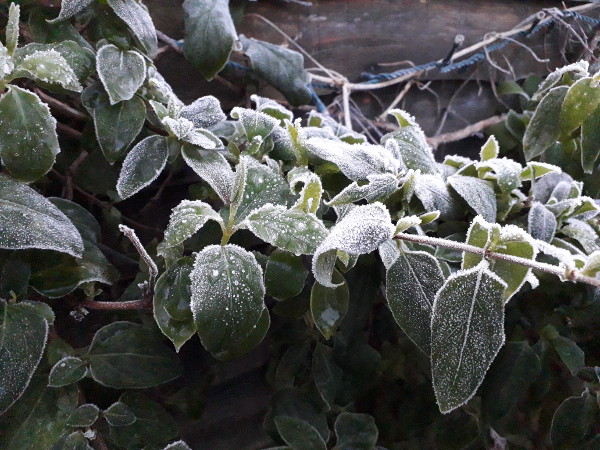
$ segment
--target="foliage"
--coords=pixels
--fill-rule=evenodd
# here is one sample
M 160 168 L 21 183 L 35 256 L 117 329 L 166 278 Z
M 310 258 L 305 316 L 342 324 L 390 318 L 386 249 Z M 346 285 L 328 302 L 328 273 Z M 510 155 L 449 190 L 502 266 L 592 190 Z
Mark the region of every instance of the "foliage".
M 520 447 L 593 448 L 598 442 L 600 372 L 598 356 L 600 298 L 599 171 L 600 80 L 583 61 L 557 70 L 524 95 L 523 112 L 511 112 L 504 127 L 512 134 L 514 160 L 503 156 L 494 136 L 485 143 L 477 160 L 453 155 L 437 163 L 419 125 L 404 110 L 391 111 L 399 127 L 377 144 L 313 111 L 302 123 L 284 105 L 253 95 L 254 109 L 235 107 L 227 117 L 216 98 L 208 95 L 184 106 L 151 62 L 157 51 L 156 33 L 146 7 L 136 0 L 63 0 L 59 13 L 25 1 L 23 15 L 15 3 L 3 8 L 8 18 L 5 43 L 0 45 L 0 160 L 0 209 L 3 219 L 0 229 L 0 446 L 4 448 L 190 448 L 179 438 L 177 418 L 194 416 L 186 398 L 203 395 L 203 386 L 172 383 L 186 372 L 185 348 L 195 347 L 205 370 L 263 346 L 272 348 L 266 377 L 274 389 L 264 429 L 281 449 L 370 449 L 378 445 L 425 448 L 492 447 L 503 442 Z M 240 46 L 226 1 L 187 1 L 185 54 L 207 79 L 217 76 L 234 50 L 247 54 L 254 74 L 278 88 L 293 105 L 309 101 L 310 93 L 299 53 L 240 36 Z M 160 239 L 145 239 L 145 246 L 119 222 L 129 220 L 122 212 L 135 209 L 166 180 L 192 173 L 196 181 L 172 209 Z M 64 120 L 65 110 L 84 123 L 75 140 L 57 134 L 57 118 Z M 19 47 L 19 34 L 34 40 Z M 118 234 L 124 229 L 133 248 Z M 63 198 L 53 197 L 63 183 Z

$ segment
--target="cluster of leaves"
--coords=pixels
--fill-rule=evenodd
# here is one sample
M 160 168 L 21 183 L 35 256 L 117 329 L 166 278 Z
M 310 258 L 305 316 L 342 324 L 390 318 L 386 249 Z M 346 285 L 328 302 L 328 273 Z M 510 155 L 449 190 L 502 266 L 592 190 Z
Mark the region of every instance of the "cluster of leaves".
M 527 266 L 488 256 L 500 254 L 536 263 L 560 264 L 567 280 L 575 272 L 595 278 L 600 270 L 600 245 L 596 193 L 560 169 L 565 155 L 581 155 L 581 168 L 593 176 L 598 155 L 593 118 L 600 103 L 599 89 L 583 63 L 557 70 L 539 85 L 530 102 L 540 101 L 530 121 L 526 112 L 519 116 L 526 161 L 503 158 L 494 136 L 483 145 L 478 161 L 453 155 L 437 163 L 420 127 L 405 111 L 393 110 L 399 128 L 376 145 L 325 116 L 311 112 L 304 124 L 278 102 L 254 96 L 255 109 L 234 108 L 227 117 L 216 98 L 207 95 L 185 106 L 151 63 L 156 51 L 156 32 L 146 8 L 136 0 L 64 1 L 58 17 L 48 23 L 42 9 L 29 11 L 28 29 L 36 42 L 19 47 L 19 8 L 11 4 L 0 64 L 5 92 L 0 99 L 0 156 L 4 172 L 0 176 L 0 261 L 2 277 L 0 284 L 0 446 L 8 448 L 86 448 L 98 438 L 117 448 L 162 448 L 177 437 L 177 424 L 161 404 L 129 389 L 151 388 L 178 378 L 184 372 L 176 352 L 195 335 L 215 360 L 232 359 L 253 350 L 269 335 L 274 355 L 269 380 L 276 390 L 265 423 L 266 432 L 287 449 L 374 448 L 377 443 L 411 442 L 420 447 L 462 445 L 487 446 L 507 440 L 518 446 L 584 447 L 598 444 L 600 362 L 591 354 L 599 333 L 599 292 L 561 282 Z M 173 209 L 161 243 L 137 249 L 144 264 L 119 299 L 97 285 L 118 285 L 125 246 L 111 245 L 111 263 L 105 254 L 108 229 L 116 229 L 119 211 L 110 205 L 101 225 L 84 206 L 64 198 L 46 197 L 28 183 L 42 190 L 50 169 L 78 165 L 85 144 L 89 167 L 79 185 L 116 203 L 148 191 L 167 167 L 171 174 L 192 170 L 202 183 Z M 209 78 L 223 68 L 237 40 L 225 2 L 186 1 L 186 53 Z M 127 314 L 94 329 L 83 345 L 69 345 L 52 326 L 64 302 L 79 316 L 98 305 L 116 308 L 137 296 L 152 300 L 153 321 Z M 62 98 L 76 98 L 88 113 L 91 130 L 75 147 L 60 153 L 55 118 L 30 85 Z M 282 67 L 292 52 L 242 39 L 255 71 L 275 85 L 287 72 L 255 62 L 278 60 Z M 84 400 L 96 387 L 124 393 L 101 408 Z M 456 429 L 439 411 L 464 428 L 456 443 L 444 442 L 444 430 Z M 401 237 L 439 237 L 448 249 Z M 217 18 L 220 22 L 214 47 L 203 40 Z M 483 255 L 456 251 L 456 241 L 484 250 Z M 547 395 L 566 379 L 572 388 Z M 182 441 L 164 448 L 189 448 Z M 85 38 L 72 23 L 85 26 Z M 415 401 L 422 406 L 405 415 Z

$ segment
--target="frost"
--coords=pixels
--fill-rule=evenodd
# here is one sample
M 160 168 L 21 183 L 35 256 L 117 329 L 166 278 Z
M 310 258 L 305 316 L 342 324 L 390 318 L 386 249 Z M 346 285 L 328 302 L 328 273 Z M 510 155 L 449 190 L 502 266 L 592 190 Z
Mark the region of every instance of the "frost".
M 290 189 L 294 193 L 299 182 L 304 184 L 299 194 L 299 198 L 292 207 L 292 209 L 299 209 L 306 212 L 315 213 L 319 207 L 323 190 L 320 178 L 315 174 L 304 168 L 294 168 L 288 172 L 288 177 Z
M 121 199 L 125 199 L 131 196 L 150 184 L 156 179 L 165 167 L 169 153 L 168 143 L 166 138 L 162 136 L 154 135 L 145 138 L 136 145 L 127 155 L 123 163 L 117 184 L 117 191 Z
M 107 0 L 108 4 L 113 10 L 115 14 L 127 24 L 148 55 L 152 58 L 156 55 L 157 47 L 157 40 L 156 31 L 150 15 L 147 9 L 141 2 L 126 0 Z
M 47 22 L 53 23 L 65 20 L 77 14 L 82 11 L 90 5 L 95 0 L 61 0 L 61 9 L 58 17 Z
M 232 109 L 230 114 L 232 118 L 238 119 L 242 126 L 246 136 L 250 142 L 259 135 L 262 139 L 266 139 L 279 124 L 278 120 L 266 114 L 244 108 L 236 107 Z
M 561 233 L 579 242 L 583 248 L 587 253 L 591 253 L 600 249 L 600 239 L 595 229 L 587 223 L 580 220 L 571 218 L 567 222 L 560 230 Z
M 489 182 L 472 177 L 468 177 L 460 175 L 453 175 L 447 180 L 450 185 L 467 203 L 473 209 L 486 220 L 490 222 L 495 222 L 497 213 L 497 204 L 494 191 Z
M 398 258 L 400 256 L 399 241 L 391 239 L 384 242 L 379 246 L 378 251 L 383 264 L 386 270 L 390 268 Z
M 491 134 L 486 143 L 482 147 L 480 153 L 480 160 L 485 161 L 497 158 L 499 153 L 499 145 L 497 139 Z
M 552 164 L 545 163 L 536 161 L 529 161 L 526 165 L 522 170 L 521 175 L 522 180 L 531 180 L 532 177 L 536 179 L 548 174 L 552 173 L 556 173 L 558 174 L 562 173 L 562 169 L 559 167 Z
M 181 243 L 197 232 L 208 220 L 215 220 L 223 227 L 223 221 L 220 215 L 212 209 L 210 205 L 201 201 L 195 201 L 183 200 L 180 204 L 173 209 L 170 218 L 168 226 L 165 232 L 165 236 L 164 240 L 165 244 L 172 247 Z
M 368 253 L 376 249 L 384 242 L 393 237 L 395 228 L 392 224 L 389 212 L 380 202 L 356 207 L 350 211 L 331 229 L 329 234 L 317 249 L 313 258 L 312 267 L 315 278 L 321 284 L 328 287 L 337 287 L 331 281 L 333 269 L 337 257 L 335 251 L 340 250 L 352 256 Z
M 553 238 L 556 231 L 557 223 L 555 216 L 542 204 L 538 202 L 534 202 L 528 214 L 528 230 L 532 237 L 549 243 Z
M 174 442 L 166 446 L 163 450 L 191 450 L 191 449 L 183 440 L 179 440 L 179 441 Z
M 267 204 L 252 212 L 247 218 L 244 223 L 254 234 L 264 241 L 279 248 L 292 253 L 298 256 L 302 254 L 313 254 L 318 246 L 326 237 L 328 232 L 321 220 L 313 214 L 295 209 L 287 210 L 284 206 Z
M 5 46 L 0 43 L 0 79 L 6 78 L 10 74 L 14 68 L 14 63 L 12 57 L 8 53 L 8 51 Z
M 208 128 L 217 124 L 225 120 L 226 117 L 221 108 L 220 101 L 213 96 L 204 96 L 194 101 L 193 103 L 182 108 L 179 115 L 180 118 L 184 118 L 192 122 L 195 128 Z
M 422 222 L 421 218 L 413 215 L 409 216 L 406 216 L 399 219 L 398 220 L 396 225 L 394 234 L 401 233 L 413 227 L 420 225 Z
M 346 203 L 352 203 L 363 199 L 370 203 L 377 200 L 385 200 L 396 191 L 398 185 L 398 181 L 395 175 L 389 174 L 383 174 L 379 175 L 368 175 L 367 178 L 370 183 L 360 186 L 355 182 L 345 188 L 326 204 L 329 206 Z
M 502 192 L 508 193 L 521 186 L 521 178 L 522 166 L 518 163 L 512 160 L 505 158 L 493 158 L 477 164 L 476 165 L 480 178 L 487 179 L 495 179 Z M 490 170 L 492 174 L 489 173 Z
M 21 249 L 32 248 L 52 250 L 69 254 L 76 257 L 81 257 L 84 250 L 83 242 L 79 233 L 70 220 L 55 206 L 45 198 L 26 185 L 3 175 L 0 178 L 0 211 L 2 218 L 0 222 L 0 248 L 11 249 Z
M 450 276 L 435 296 L 432 313 L 431 330 L 431 355 L 433 386 L 437 402 L 442 413 L 446 414 L 463 405 L 472 398 L 504 342 L 504 308 L 503 293 L 507 284 L 489 270 L 487 262 L 483 261 L 478 265 L 468 270 L 462 270 Z
M 545 80 L 541 82 L 536 93 L 533 96 L 531 100 L 538 101 L 551 89 L 559 84 L 564 74 L 571 73 L 577 76 L 582 77 L 588 76 L 589 62 L 582 60 L 577 62 L 557 69 L 548 75 Z
M 451 196 L 446 184 L 440 176 L 428 174 L 415 174 L 414 181 L 414 192 L 423 205 L 426 211 L 433 211 L 438 210 L 442 217 L 453 216 L 455 208 L 455 202 Z
M 256 105 L 256 110 L 260 112 L 264 113 L 281 121 L 287 120 L 290 121 L 294 120 L 293 113 L 286 108 L 281 105 L 277 102 L 271 99 L 252 94 L 250 98 Z
M 162 121 L 162 123 L 178 140 L 183 141 L 204 149 L 211 149 L 222 148 L 223 145 L 221 141 L 209 131 L 195 128 L 195 125 L 188 119 L 181 117 L 177 119 L 173 119 L 172 117 L 165 117 Z
M 146 64 L 142 55 L 138 52 L 134 50 L 122 51 L 113 44 L 109 44 L 99 48 L 96 58 L 96 64 L 98 75 L 105 89 L 109 96 L 110 103 L 114 104 L 120 101 L 131 99 L 142 85 L 146 77 Z
M 195 147 L 183 146 L 182 155 L 187 164 L 204 180 L 205 180 L 223 201 L 225 204 L 229 204 L 231 199 L 231 194 L 233 187 L 234 173 L 229 164 L 223 155 L 215 151 L 208 151 Z
M 582 269 L 583 274 L 589 276 L 595 277 L 598 272 L 600 272 L 600 251 L 595 251 L 588 256 Z
M 28 76 L 43 82 L 53 84 L 59 84 L 67 89 L 79 92 L 83 90 L 73 70 L 63 55 L 54 49 L 48 50 L 39 50 L 27 55 L 17 66 L 15 76 Z

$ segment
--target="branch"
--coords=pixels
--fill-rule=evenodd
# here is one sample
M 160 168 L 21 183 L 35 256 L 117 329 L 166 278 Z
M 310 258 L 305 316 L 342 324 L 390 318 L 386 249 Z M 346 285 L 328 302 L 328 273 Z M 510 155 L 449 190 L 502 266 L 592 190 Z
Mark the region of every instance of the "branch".
M 584 275 L 578 270 L 574 269 L 570 270 L 558 266 L 514 256 L 488 251 L 482 248 L 467 244 L 433 237 L 400 233 L 393 238 L 416 243 L 432 245 L 469 253 L 477 254 L 486 258 L 504 261 L 517 264 L 531 268 L 536 270 L 540 270 L 557 276 L 563 279 L 584 283 L 596 287 L 600 287 L 600 279 L 594 278 Z
M 87 309 L 104 310 L 127 310 L 148 309 L 152 308 L 152 301 L 143 299 L 144 300 L 121 301 L 123 302 L 115 301 L 103 301 L 85 300 L 78 303 L 78 306 L 83 307 Z
M 506 116 L 504 113 L 503 115 L 493 116 L 475 123 L 464 128 L 453 132 L 438 135 L 433 137 L 427 138 L 427 141 L 432 148 L 435 149 L 442 144 L 459 141 L 482 131 L 486 128 L 501 122 L 505 120 Z

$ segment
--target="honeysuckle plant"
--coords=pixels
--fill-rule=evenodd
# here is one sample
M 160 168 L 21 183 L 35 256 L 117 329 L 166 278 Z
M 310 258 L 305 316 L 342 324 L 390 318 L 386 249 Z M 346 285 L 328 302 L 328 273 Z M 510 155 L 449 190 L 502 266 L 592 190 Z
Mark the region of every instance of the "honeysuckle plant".
M 274 392 L 264 428 L 274 441 L 289 449 L 363 448 L 412 442 L 422 448 L 501 445 L 594 448 L 598 441 L 600 243 L 598 190 L 579 180 L 582 171 L 597 179 L 599 85 L 584 61 L 556 70 L 543 81 L 529 100 L 533 113 L 512 114 L 507 126 L 520 119 L 524 158 L 509 159 L 492 135 L 481 148 L 478 160 L 454 155 L 437 162 L 420 126 L 406 111 L 392 110 L 398 128 L 376 144 L 318 112 L 299 119 L 280 103 L 254 95 L 252 108 L 236 107 L 226 115 L 216 97 L 206 96 L 185 105 L 151 62 L 157 53 L 156 33 L 146 6 L 135 0 L 69 0 L 54 17 L 42 6 L 27 8 L 27 43 L 18 44 L 23 27 L 18 4 L 9 5 L 5 43 L 0 45 L 0 158 L 3 166 L 0 176 L 0 448 L 191 448 L 178 438 L 177 424 L 154 393 L 152 401 L 141 389 L 170 385 L 168 403 L 186 413 L 175 382 L 183 373 L 182 346 L 202 346 L 214 362 L 236 358 L 270 342 L 273 349 L 269 376 Z M 239 41 L 225 1 L 187 1 L 185 53 L 212 79 L 224 66 Z M 242 37 L 255 71 L 294 101 L 304 102 L 307 79 L 301 70 L 294 74 L 285 61 L 298 61 L 298 53 Z M 126 218 L 120 209 L 140 197 L 152 205 L 167 181 L 186 172 L 195 183 L 166 215 L 165 228 L 142 244 L 135 231 L 141 224 Z M 86 124 L 60 141 L 54 113 Z M 218 30 L 214 48 L 198 39 L 210 26 Z M 570 387 L 554 395 L 551 388 L 567 380 Z M 265 67 L 278 56 L 282 63 L 270 73 Z M 57 182 L 65 185 L 61 198 L 55 196 Z M 404 431 L 403 414 L 415 423 Z M 107 398 L 92 403 L 99 389 Z M 212 7 L 223 14 L 206 17 Z

